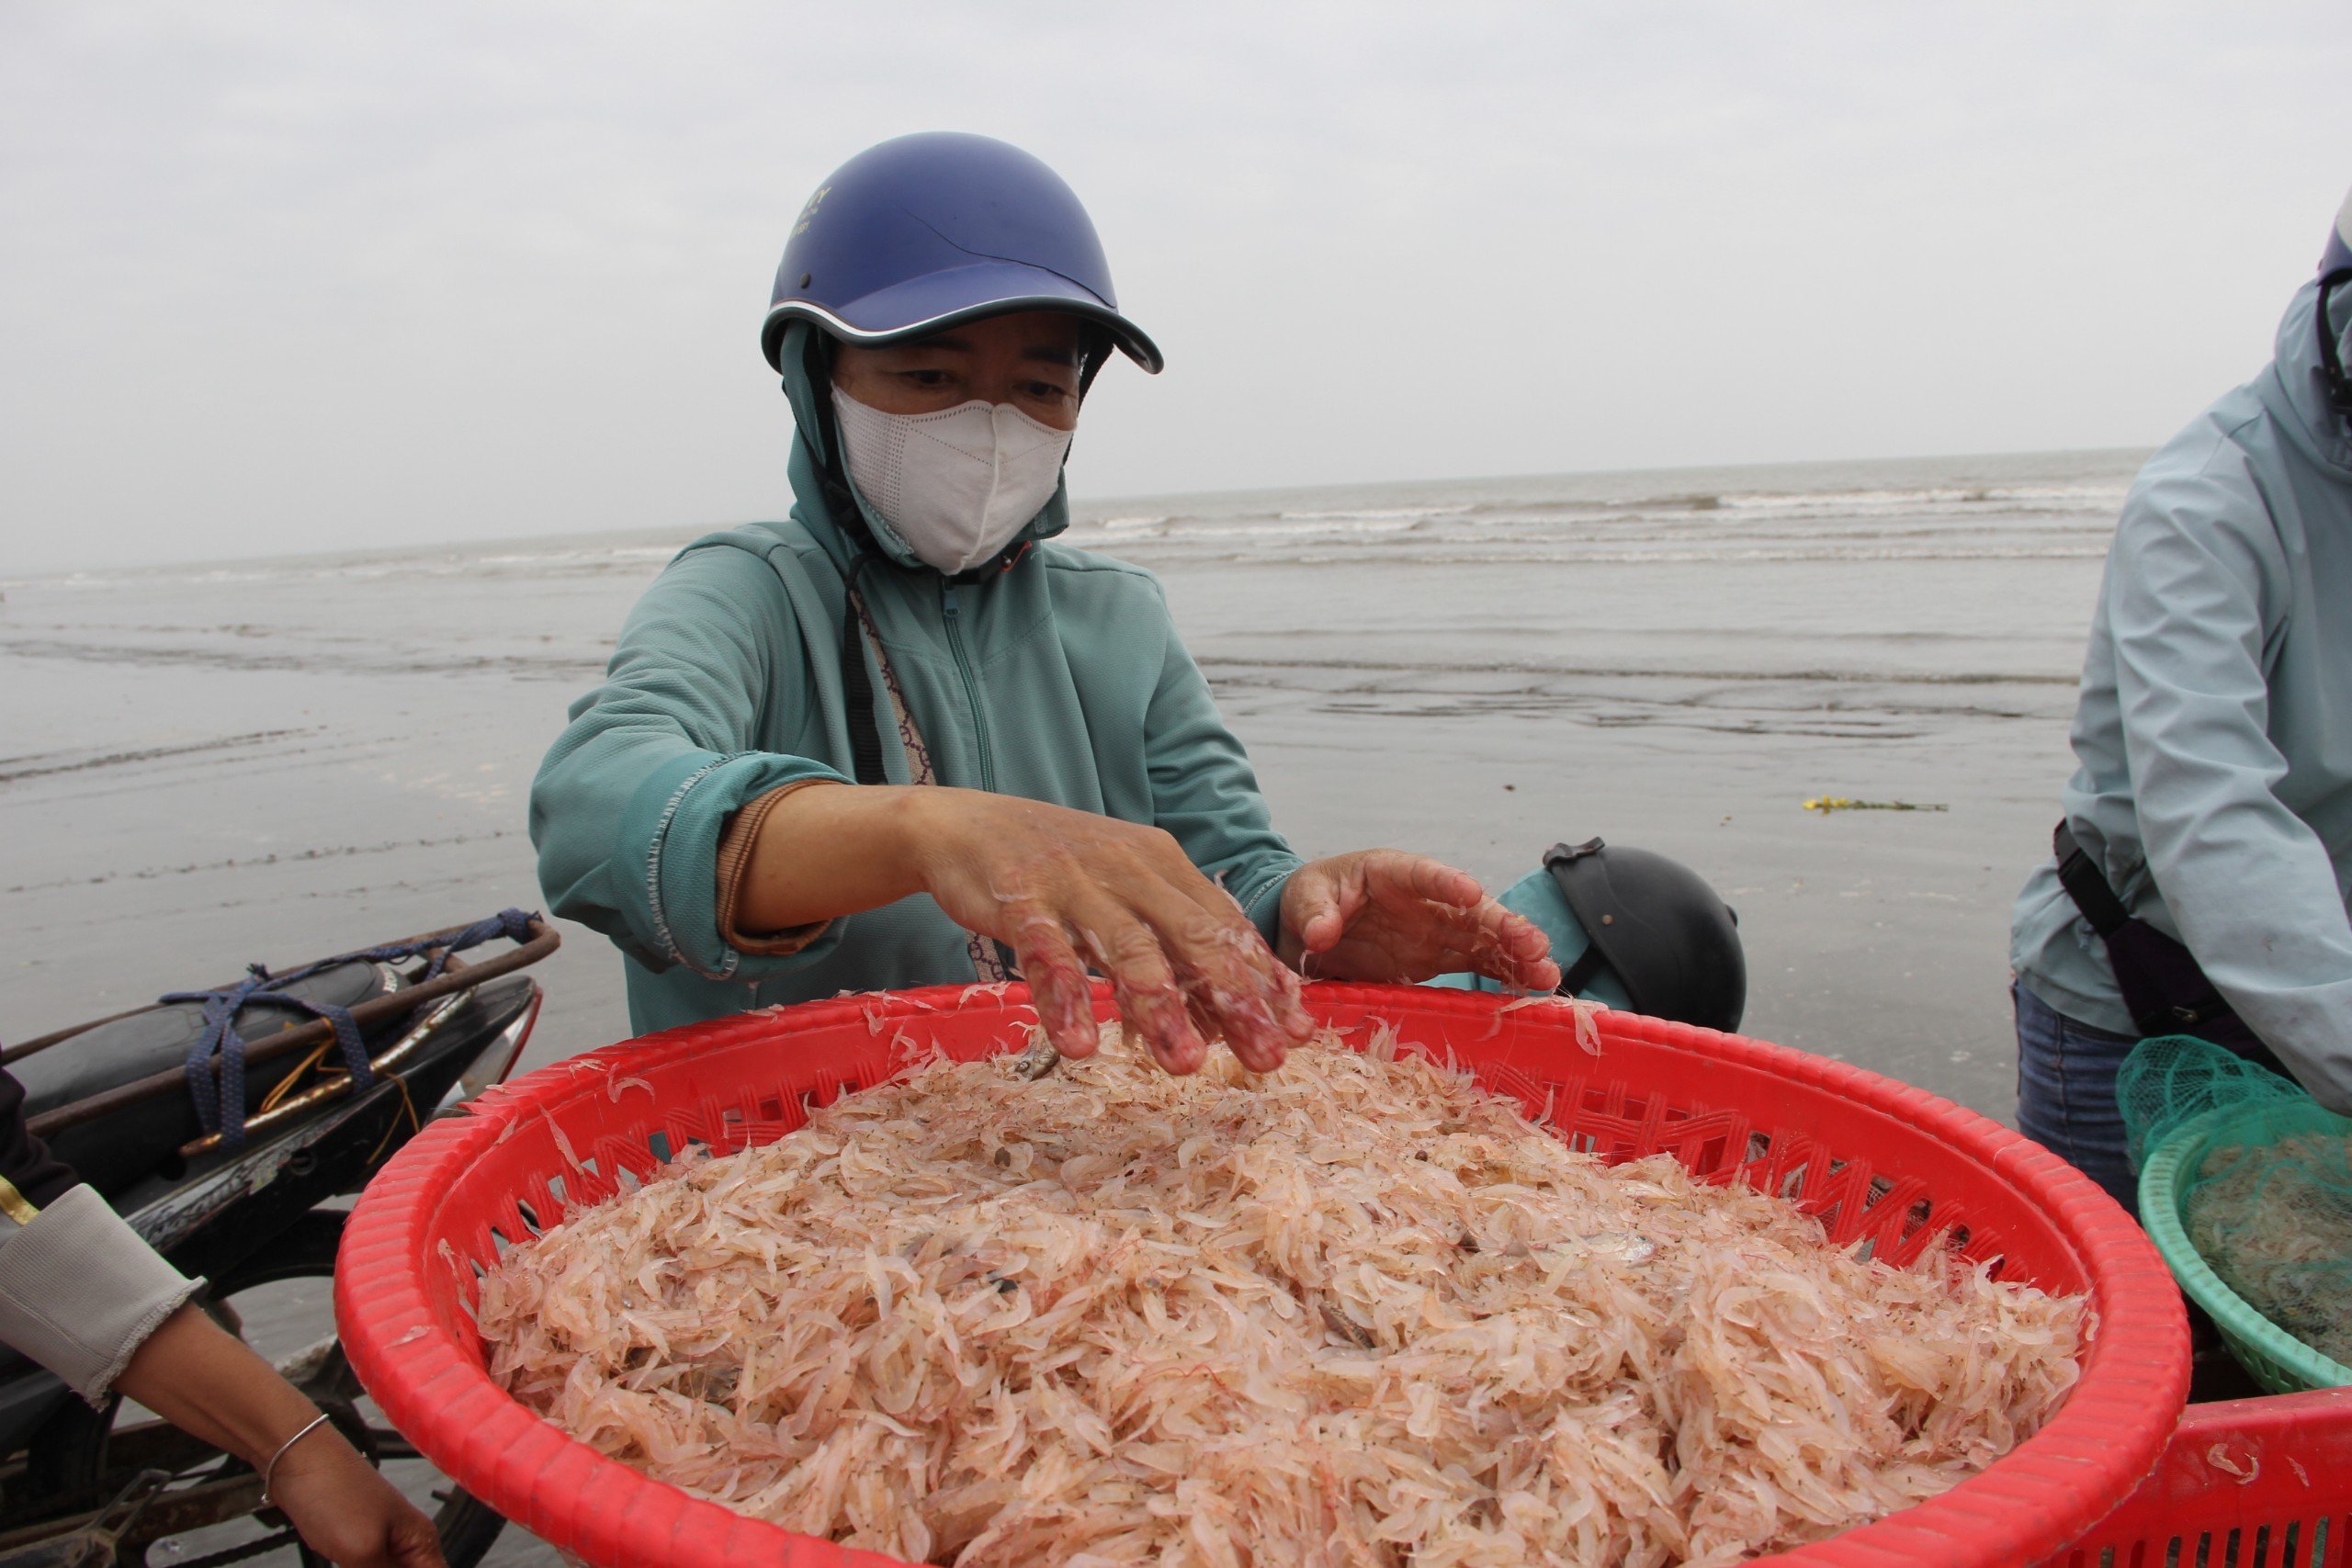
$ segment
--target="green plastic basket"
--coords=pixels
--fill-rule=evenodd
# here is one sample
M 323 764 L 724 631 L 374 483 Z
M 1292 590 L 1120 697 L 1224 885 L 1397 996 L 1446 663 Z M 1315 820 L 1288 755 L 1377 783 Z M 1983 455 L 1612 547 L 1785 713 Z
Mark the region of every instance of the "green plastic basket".
M 2304 1344 L 2264 1316 L 2226 1284 L 2196 1249 L 2185 1228 L 2183 1173 L 2198 1170 L 2213 1146 L 2223 1142 L 2265 1144 L 2306 1132 L 2341 1132 L 2343 1120 L 2315 1104 L 2289 1105 L 2222 1106 L 2188 1121 L 2168 1134 L 2145 1162 L 2138 1183 L 2142 1222 L 2186 1294 L 2212 1317 L 2235 1358 L 2263 1386 L 2276 1393 L 2352 1385 L 2352 1370 Z

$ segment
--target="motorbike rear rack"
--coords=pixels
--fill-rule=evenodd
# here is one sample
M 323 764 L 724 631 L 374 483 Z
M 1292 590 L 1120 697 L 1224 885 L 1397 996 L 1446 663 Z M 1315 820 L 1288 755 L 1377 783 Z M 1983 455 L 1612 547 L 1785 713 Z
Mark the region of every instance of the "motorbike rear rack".
M 532 916 L 526 929 L 529 939 L 509 952 L 473 964 L 447 953 L 443 972 L 431 979 L 388 993 L 350 1009 L 351 1020 L 363 1030 L 536 964 L 557 950 L 561 939 L 543 916 Z M 28 1119 L 27 1128 L 34 1136 L 46 1137 L 155 1097 L 188 1092 L 187 1074 L 175 1067 L 56 1108 Z M 315 1047 L 333 1039 L 333 1025 L 322 1018 L 249 1041 L 243 1056 L 249 1067 Z M 0 1053 L 2 1066 L 121 1019 L 158 1010 L 158 1002 L 27 1041 Z M 453 938 L 468 928 L 452 926 L 401 940 L 407 943 Z M 401 1049 L 396 1043 L 386 1056 Z

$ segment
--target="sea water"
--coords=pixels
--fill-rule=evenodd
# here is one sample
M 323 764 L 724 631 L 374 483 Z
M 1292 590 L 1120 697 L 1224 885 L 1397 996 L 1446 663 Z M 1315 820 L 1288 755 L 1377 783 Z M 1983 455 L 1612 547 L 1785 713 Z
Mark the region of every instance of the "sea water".
M 2138 453 L 2095 452 L 1394 483 L 1078 502 L 1068 542 L 1149 566 L 1164 581 L 1177 624 L 1256 761 L 1278 822 L 1309 855 L 1385 842 L 1443 855 L 1501 887 L 1556 840 L 1599 836 L 1677 855 L 1702 871 L 1739 908 L 1751 968 L 1749 1031 L 1890 1070 L 2001 1116 L 2012 1104 L 2005 952 L 2007 901 L 2045 844 L 2068 763 L 2064 734 L 2101 559 Z M 628 536 L 568 536 L 51 576 L 0 582 L 0 930 L 9 955 L 0 1038 L 22 1037 L 183 987 L 539 900 L 524 818 L 530 774 L 571 701 L 594 686 L 627 608 L 681 544 L 730 519 L 680 519 Z M 571 926 L 531 1062 L 624 1034 L 616 960 L 600 936 Z M 1808 812 L 1823 795 L 1908 803 L 1919 812 Z

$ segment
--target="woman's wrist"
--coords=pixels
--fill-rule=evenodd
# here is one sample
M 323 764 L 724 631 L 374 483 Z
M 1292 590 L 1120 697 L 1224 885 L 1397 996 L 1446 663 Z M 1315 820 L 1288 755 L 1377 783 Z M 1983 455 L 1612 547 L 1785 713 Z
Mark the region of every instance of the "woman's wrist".
M 904 788 L 878 812 L 883 849 L 893 877 L 910 891 L 931 891 L 935 867 L 956 853 L 958 844 L 969 823 L 971 791 L 935 786 Z
M 778 931 L 816 924 L 886 905 L 926 888 L 927 839 L 951 830 L 925 797 L 965 793 L 919 786 L 831 784 L 797 789 L 764 814 L 753 841 L 732 913 L 741 930 Z
M 263 1500 L 266 1504 L 274 1501 L 276 1480 L 280 1465 L 288 1461 L 290 1451 L 312 1434 L 330 1425 L 330 1417 L 322 1413 L 314 1416 L 276 1446 L 267 1460 L 257 1465 L 263 1476 Z

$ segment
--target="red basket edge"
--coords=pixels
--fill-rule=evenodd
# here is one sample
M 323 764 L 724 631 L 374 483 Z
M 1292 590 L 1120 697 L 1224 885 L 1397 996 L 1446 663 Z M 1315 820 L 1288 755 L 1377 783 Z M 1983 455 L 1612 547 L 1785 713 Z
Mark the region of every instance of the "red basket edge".
M 1875 1568 L 1929 1548 L 1981 1540 L 1993 1529 L 2027 1562 L 2060 1550 L 2097 1520 L 2079 1517 L 2086 1482 L 2107 1481 L 2119 1503 L 2154 1466 L 2186 1402 L 2187 1325 L 2172 1280 L 2143 1233 L 2103 1191 L 2044 1148 L 1973 1111 L 1866 1069 L 1761 1041 L 1613 1011 L 1602 1015 L 1603 1029 L 1665 1046 L 1717 1054 L 1849 1096 L 1959 1146 L 2049 1209 L 2112 1288 L 2084 1371 L 2084 1382 L 2054 1421 L 1992 1470 L 1884 1519 L 1763 1561 L 1808 1568 Z M 559 1431 L 500 1391 L 469 1351 L 435 1325 L 428 1301 L 401 1261 L 427 1257 L 425 1240 L 440 1205 L 430 1201 L 516 1117 L 600 1089 L 618 1060 L 694 1052 L 743 1032 L 772 1030 L 779 1014 L 815 1027 L 858 1019 L 922 1019 L 971 989 L 947 985 L 911 992 L 849 995 L 674 1029 L 584 1054 L 482 1097 L 469 1116 L 429 1126 L 402 1151 L 354 1207 L 334 1291 L 337 1317 L 355 1371 L 400 1430 L 426 1425 L 423 1388 L 451 1374 L 497 1397 L 469 1433 L 469 1444 L 547 1456 L 520 1484 L 510 1463 L 483 1498 L 563 1548 L 587 1547 L 648 1495 L 682 1495 Z M 896 1561 L 798 1536 L 701 1499 L 685 1498 L 671 1543 L 739 1556 L 756 1540 L 759 1560 L 801 1568 L 880 1568 Z M 1322 982 L 1310 988 L 1319 1001 L 1375 1010 L 1382 1003 L 1469 1017 L 1497 1013 L 1507 998 L 1481 993 Z M 565 1509 L 551 1513 L 537 1483 L 549 1467 L 585 1457 L 589 1474 Z M 2019 1484 L 2062 1509 L 2021 1522 Z M 421 1187 L 429 1201 L 388 1213 L 387 1205 Z M 2145 1335 L 2154 1342 L 2117 1363 L 2127 1344 Z M 440 1443 L 418 1445 L 445 1470 Z M 1025 1005 L 1023 987 L 1001 993 L 1012 1005 Z M 1513 1032 L 1529 1021 L 1504 1014 L 1498 1025 Z M 1108 988 L 1097 986 L 1098 1011 L 1109 1010 Z

